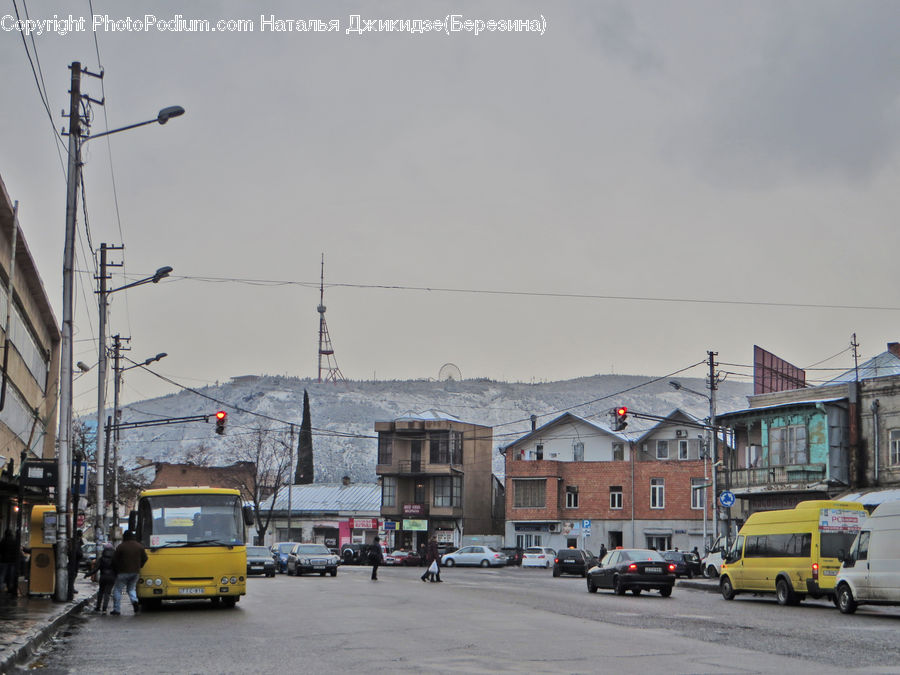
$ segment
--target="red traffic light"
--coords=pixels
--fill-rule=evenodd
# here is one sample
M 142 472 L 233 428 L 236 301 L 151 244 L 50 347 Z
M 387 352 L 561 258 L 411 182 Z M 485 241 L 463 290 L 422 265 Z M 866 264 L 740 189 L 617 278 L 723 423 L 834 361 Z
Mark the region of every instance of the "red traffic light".
M 225 425 L 227 417 L 227 413 L 224 411 L 219 411 L 215 414 L 216 420 L 216 433 L 222 436 L 225 432 Z
M 627 413 L 628 410 L 627 407 L 617 407 L 615 411 L 616 415 L 620 417 L 624 417 Z

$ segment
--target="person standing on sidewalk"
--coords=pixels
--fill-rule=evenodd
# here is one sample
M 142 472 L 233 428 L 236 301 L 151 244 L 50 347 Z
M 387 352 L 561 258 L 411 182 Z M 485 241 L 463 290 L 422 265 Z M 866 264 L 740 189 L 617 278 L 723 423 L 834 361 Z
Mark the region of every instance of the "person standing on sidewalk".
M 369 561 L 372 566 L 371 580 L 378 581 L 377 572 L 378 568 L 383 562 L 383 555 L 380 542 L 380 538 L 376 536 L 369 552 Z
M 441 582 L 440 575 L 440 556 L 436 537 L 432 536 L 428 544 L 426 551 L 426 557 L 425 561 L 427 566 L 426 571 L 421 578 L 423 582 L 429 580 L 433 582 Z M 437 572 L 431 572 L 431 566 L 433 562 L 436 566 Z
M 99 588 L 96 601 L 95 611 L 105 613 L 107 612 L 110 596 L 117 577 L 113 562 L 114 553 L 114 549 L 111 543 L 106 543 L 100 555 L 96 559 L 92 567 L 84 576 L 85 578 L 96 575 L 99 583 Z
M 136 585 L 141 567 L 147 562 L 148 557 L 142 544 L 137 541 L 133 531 L 129 530 L 123 534 L 123 541 L 116 549 L 113 556 L 113 564 L 117 574 L 113 592 L 113 609 L 111 614 L 117 616 L 121 614 L 121 596 L 123 588 L 127 589 L 135 614 L 140 612 L 136 589 Z
M 16 587 L 18 580 L 18 554 L 15 537 L 10 529 L 7 529 L 0 541 L 0 585 L 4 586 L 6 590 L 11 596 L 15 596 L 17 591 Z

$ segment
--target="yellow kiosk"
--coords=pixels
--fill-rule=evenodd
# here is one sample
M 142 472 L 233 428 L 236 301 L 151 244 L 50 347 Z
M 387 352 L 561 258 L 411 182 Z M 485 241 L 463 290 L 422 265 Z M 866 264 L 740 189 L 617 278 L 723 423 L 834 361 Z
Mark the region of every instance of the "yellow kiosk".
M 56 507 L 52 505 L 35 505 L 32 509 L 29 545 L 31 550 L 30 565 L 30 578 L 29 595 L 53 594 L 55 590 L 56 567 L 54 547 L 57 540 L 57 529 L 58 525 Z

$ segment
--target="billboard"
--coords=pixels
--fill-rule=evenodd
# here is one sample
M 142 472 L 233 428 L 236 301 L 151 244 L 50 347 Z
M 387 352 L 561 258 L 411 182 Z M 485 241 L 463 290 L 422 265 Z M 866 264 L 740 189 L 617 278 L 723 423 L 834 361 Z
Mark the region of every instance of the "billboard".
M 756 345 L 754 345 L 754 394 L 760 394 L 806 388 L 805 371 L 793 365 Z

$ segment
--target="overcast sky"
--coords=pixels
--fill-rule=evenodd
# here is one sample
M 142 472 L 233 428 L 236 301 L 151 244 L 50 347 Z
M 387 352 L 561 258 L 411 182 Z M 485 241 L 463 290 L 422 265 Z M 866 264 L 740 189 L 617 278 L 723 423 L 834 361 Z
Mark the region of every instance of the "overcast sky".
M 20 32 L 0 30 L 5 95 L 0 110 L 0 175 L 20 208 L 20 222 L 60 319 L 65 201 L 64 149 L 53 139 L 68 106 L 69 64 L 76 60 L 105 79 L 83 78 L 83 91 L 107 104 L 93 107 L 92 134 L 154 117 L 162 106 L 182 105 L 185 116 L 90 142 L 83 148 L 89 239 L 80 212 L 75 360 L 97 362 L 94 246 L 125 243 L 124 268 L 115 271 L 115 287 L 172 265 L 172 279 L 112 295 L 109 332 L 132 337 L 132 359 L 168 352 L 156 370 L 191 387 L 248 373 L 316 377 L 320 257 L 325 255 L 327 321 L 339 366 L 347 379 L 435 378 L 444 362 L 456 363 L 463 376 L 539 382 L 602 373 L 665 375 L 703 360 L 711 348 L 731 372 L 748 374 L 755 343 L 802 367 L 851 367 L 850 336 L 856 332 L 864 359 L 900 338 L 898 285 L 900 140 L 900 2 L 700 2 L 258 2 L 126 2 L 29 2 L 30 18 L 85 17 L 87 31 L 27 37 L 28 53 L 39 62 L 53 123 L 44 108 Z M 544 32 L 347 33 L 353 13 L 368 19 L 443 18 L 454 11 L 466 19 L 534 19 Z M 91 31 L 91 13 L 113 19 L 251 19 L 254 32 Z M 262 33 L 261 17 L 338 19 L 339 33 Z M 126 401 L 157 395 L 175 388 L 136 369 L 126 376 Z M 96 405 L 96 376 L 90 373 L 76 382 L 76 411 Z

